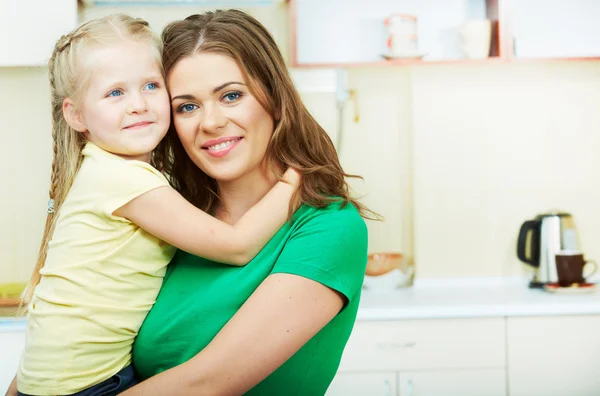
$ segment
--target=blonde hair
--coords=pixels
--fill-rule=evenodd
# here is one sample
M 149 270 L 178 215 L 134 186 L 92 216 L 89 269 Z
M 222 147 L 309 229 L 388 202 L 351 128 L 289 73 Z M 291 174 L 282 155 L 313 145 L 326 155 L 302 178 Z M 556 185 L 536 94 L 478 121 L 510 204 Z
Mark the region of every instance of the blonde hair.
M 85 62 L 87 53 L 94 49 L 110 45 L 123 40 L 130 40 L 145 43 L 156 52 L 156 58 L 162 73 L 161 51 L 162 43 L 159 37 L 153 33 L 146 21 L 121 14 L 116 14 L 88 21 L 59 39 L 56 44 L 48 64 L 51 98 L 52 120 L 53 156 L 49 194 L 48 214 L 36 264 L 31 279 L 23 294 L 22 305 L 29 303 L 33 296 L 34 290 L 41 278 L 40 271 L 44 265 L 49 245 L 61 207 L 73 183 L 82 161 L 82 150 L 86 142 L 83 133 L 77 131 L 68 124 L 63 114 L 63 103 L 66 98 L 73 100 L 75 104 L 79 103 L 87 87 L 91 68 Z
M 284 169 L 291 166 L 303 174 L 301 185 L 292 201 L 304 203 L 314 207 L 324 207 L 335 201 L 342 201 L 342 206 L 351 203 L 364 218 L 379 219 L 379 216 L 351 197 L 346 177 L 361 177 L 345 173 L 340 164 L 335 147 L 328 135 L 304 106 L 288 72 L 282 56 L 274 40 L 266 28 L 254 18 L 240 10 L 219 10 L 190 16 L 183 20 L 172 22 L 163 29 L 163 63 L 167 76 L 180 60 L 202 52 L 221 54 L 234 60 L 240 68 L 249 85 L 251 92 L 275 120 L 275 129 L 267 150 L 268 163 Z M 154 153 L 154 164 L 169 175 L 172 185 L 189 201 L 202 210 L 213 213 L 219 203 L 217 182 L 198 168 L 188 156 L 179 139 L 172 124 L 167 134 Z

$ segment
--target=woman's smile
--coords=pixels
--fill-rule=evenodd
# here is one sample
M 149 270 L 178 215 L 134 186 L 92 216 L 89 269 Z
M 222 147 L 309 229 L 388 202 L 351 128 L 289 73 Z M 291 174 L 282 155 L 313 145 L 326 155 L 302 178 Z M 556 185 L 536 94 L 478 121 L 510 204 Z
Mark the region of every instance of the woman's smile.
M 242 137 L 222 137 L 222 138 L 210 140 L 203 144 L 201 148 L 207 152 L 211 156 L 216 158 L 220 158 L 225 156 L 229 154 L 239 143 L 242 139 Z

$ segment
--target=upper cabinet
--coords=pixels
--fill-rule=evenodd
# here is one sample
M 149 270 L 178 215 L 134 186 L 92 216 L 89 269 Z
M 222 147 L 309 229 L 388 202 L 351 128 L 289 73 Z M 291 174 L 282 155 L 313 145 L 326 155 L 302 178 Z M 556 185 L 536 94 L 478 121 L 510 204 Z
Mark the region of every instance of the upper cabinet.
M 514 53 L 516 58 L 591 58 L 600 57 L 600 22 L 600 0 L 512 0 L 511 11 L 511 28 L 514 39 Z
M 600 59 L 600 25 L 596 22 L 600 15 L 600 1 L 591 0 L 341 0 L 289 0 L 292 49 L 291 67 L 345 67 L 373 65 L 492 62 L 504 62 L 519 59 L 566 59 L 577 58 Z
M 55 44 L 62 34 L 69 32 L 77 25 L 77 0 L 29 0 L 25 1 L 7 0 L 0 0 L 0 67 L 42 66 L 47 64 Z

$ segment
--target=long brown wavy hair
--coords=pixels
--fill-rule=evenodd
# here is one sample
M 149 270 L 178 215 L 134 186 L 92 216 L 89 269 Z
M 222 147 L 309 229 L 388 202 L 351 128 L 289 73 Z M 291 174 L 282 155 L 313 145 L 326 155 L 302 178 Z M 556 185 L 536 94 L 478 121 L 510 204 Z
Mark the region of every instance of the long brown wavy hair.
M 302 102 L 290 76 L 282 56 L 274 40 L 266 28 L 254 18 L 240 10 L 218 10 L 189 16 L 185 19 L 168 24 L 163 31 L 163 66 L 167 77 L 177 63 L 182 59 L 202 52 L 220 54 L 233 59 L 240 68 L 253 95 L 274 120 L 275 128 L 266 153 L 267 163 L 272 165 L 274 174 L 281 176 L 277 169 L 296 168 L 302 175 L 301 184 L 292 202 L 301 203 L 320 208 L 341 200 L 344 206 L 349 203 L 357 208 L 362 217 L 378 220 L 379 216 L 351 197 L 345 177 L 361 177 L 345 173 L 340 164 L 335 147 L 326 132 L 311 115 Z M 165 138 L 154 153 L 154 162 L 157 167 L 169 175 L 172 185 L 189 201 L 199 208 L 213 214 L 219 202 L 217 182 L 196 166 L 186 153 L 172 124 Z

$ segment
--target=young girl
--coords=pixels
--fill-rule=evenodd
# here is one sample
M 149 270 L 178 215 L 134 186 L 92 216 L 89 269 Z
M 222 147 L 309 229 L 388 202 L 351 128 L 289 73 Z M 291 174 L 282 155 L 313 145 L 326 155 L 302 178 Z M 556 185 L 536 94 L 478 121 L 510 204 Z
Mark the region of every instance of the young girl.
M 294 170 L 285 171 L 284 178 L 233 227 L 214 218 L 189 203 L 174 190 L 160 172 L 150 165 L 151 153 L 166 134 L 170 121 L 170 105 L 161 65 L 161 44 L 145 21 L 121 14 L 87 22 L 58 41 L 49 63 L 52 104 L 54 152 L 47 222 L 37 264 L 25 296 L 29 308 L 26 345 L 17 376 L 19 395 L 93 395 L 116 394 L 134 384 L 131 356 L 132 343 L 161 286 L 166 267 L 176 248 L 217 261 L 240 266 L 250 261 L 285 222 L 299 177 Z M 219 130 L 219 138 L 195 142 L 216 164 L 226 165 L 237 146 L 246 145 L 244 130 L 218 116 L 222 108 L 236 106 L 226 89 L 218 104 L 201 110 L 212 113 L 211 121 L 200 126 L 207 135 Z M 232 172 L 231 181 L 238 176 Z

